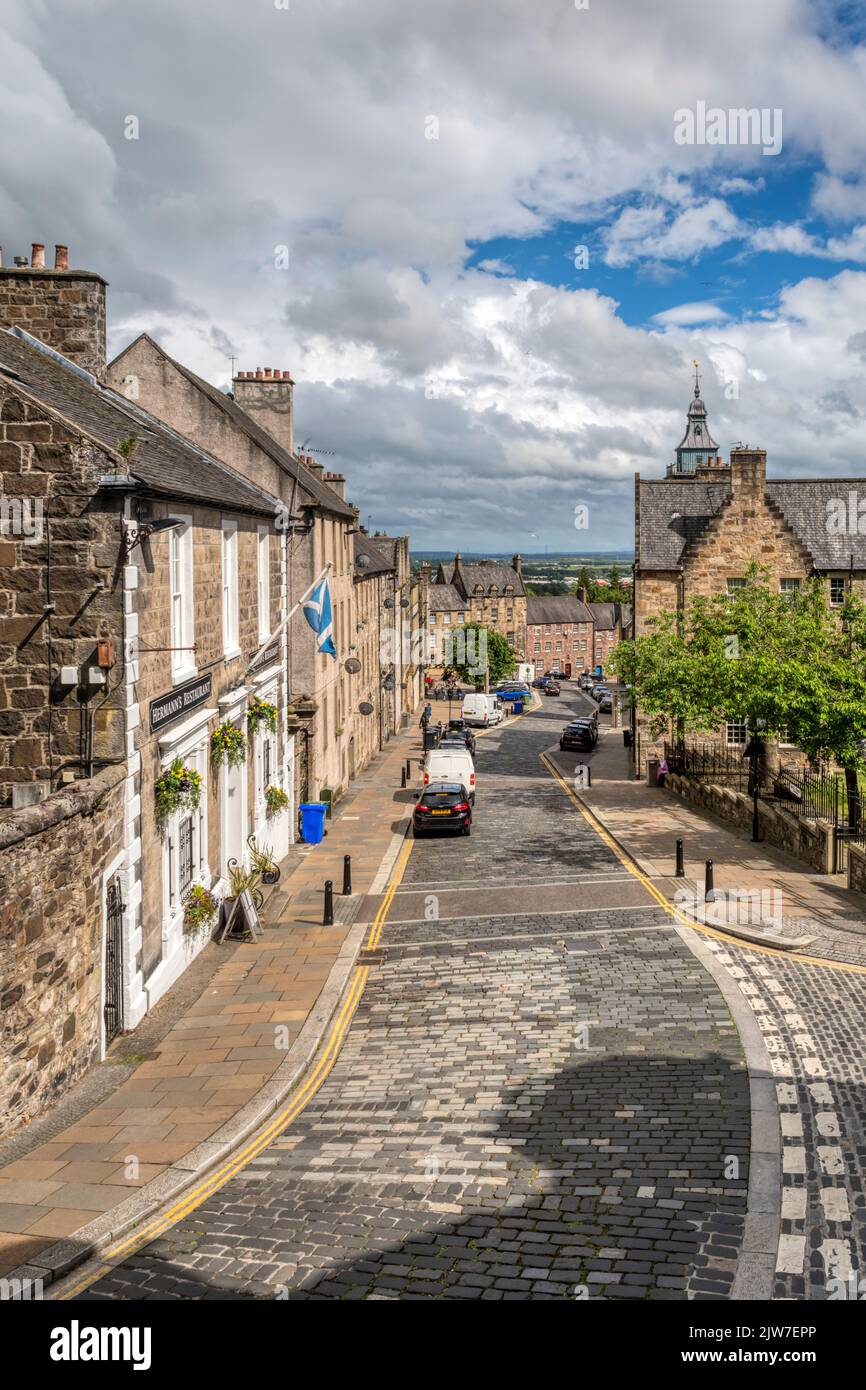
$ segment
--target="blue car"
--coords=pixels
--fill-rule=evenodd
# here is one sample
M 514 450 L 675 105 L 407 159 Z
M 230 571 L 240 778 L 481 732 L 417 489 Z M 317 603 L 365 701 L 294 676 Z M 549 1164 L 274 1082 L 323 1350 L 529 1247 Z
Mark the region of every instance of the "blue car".
M 503 688 L 497 688 L 496 693 L 500 701 L 506 701 L 510 703 L 528 701 L 531 697 L 531 693 L 529 689 L 526 685 L 516 685 Z

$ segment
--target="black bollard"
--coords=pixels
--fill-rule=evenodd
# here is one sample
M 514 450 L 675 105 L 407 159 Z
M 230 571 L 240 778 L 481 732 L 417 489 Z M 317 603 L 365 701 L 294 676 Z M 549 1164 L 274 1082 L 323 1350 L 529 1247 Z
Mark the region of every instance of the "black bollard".
M 405 771 L 407 779 L 411 776 L 411 758 L 407 758 L 405 764 Z
M 334 924 L 333 905 L 333 882 L 330 880 L 326 880 L 324 886 L 324 903 L 323 926 L 330 926 Z
M 705 894 L 704 892 L 705 901 L 710 902 L 715 901 L 713 881 L 713 860 L 705 860 Z
M 343 885 L 342 892 L 344 896 L 350 896 L 352 893 L 351 870 L 351 855 L 347 854 L 344 856 L 343 875 Z
M 405 766 L 401 770 L 401 788 L 405 788 L 407 785 L 407 770 Z
M 684 864 L 683 839 L 677 839 L 676 844 L 676 869 L 675 876 L 679 878 L 685 876 Z

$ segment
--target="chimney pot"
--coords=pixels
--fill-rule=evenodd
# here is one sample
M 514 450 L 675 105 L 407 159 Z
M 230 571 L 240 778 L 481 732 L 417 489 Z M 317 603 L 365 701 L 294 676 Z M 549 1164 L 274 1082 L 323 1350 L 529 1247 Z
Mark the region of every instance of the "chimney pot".
M 68 246 L 56 243 L 55 248 L 55 262 L 54 266 L 55 270 L 63 271 L 68 270 Z
M 255 379 L 263 379 L 263 373 L 261 368 L 257 368 L 255 374 Z
M 44 244 L 38 243 L 32 243 L 31 263 L 34 268 L 44 268 L 45 262 L 44 253 L 45 249 Z

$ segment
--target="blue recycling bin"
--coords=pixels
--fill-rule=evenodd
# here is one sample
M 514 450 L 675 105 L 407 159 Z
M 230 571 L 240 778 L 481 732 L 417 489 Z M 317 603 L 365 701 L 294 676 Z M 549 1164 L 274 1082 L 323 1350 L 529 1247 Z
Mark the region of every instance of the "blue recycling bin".
M 320 844 L 324 836 L 324 824 L 327 807 L 325 802 L 312 802 L 300 804 L 301 818 L 301 832 L 304 841 L 309 844 Z
M 524 708 L 523 701 L 519 699 L 514 701 L 513 706 L 513 710 L 516 715 L 522 713 Z

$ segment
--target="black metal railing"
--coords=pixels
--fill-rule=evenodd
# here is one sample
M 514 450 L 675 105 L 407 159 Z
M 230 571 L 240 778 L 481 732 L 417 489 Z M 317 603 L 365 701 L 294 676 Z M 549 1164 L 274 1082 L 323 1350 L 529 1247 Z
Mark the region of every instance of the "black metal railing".
M 193 844 L 193 821 L 191 817 L 187 817 L 181 823 L 179 829 L 179 880 L 181 901 L 192 886 L 194 875 Z
M 674 744 L 664 743 L 664 756 L 670 772 L 690 776 L 696 780 L 711 782 L 744 791 L 750 790 L 750 764 L 748 759 L 743 759 L 743 749 L 730 749 L 718 744 L 678 742 Z

